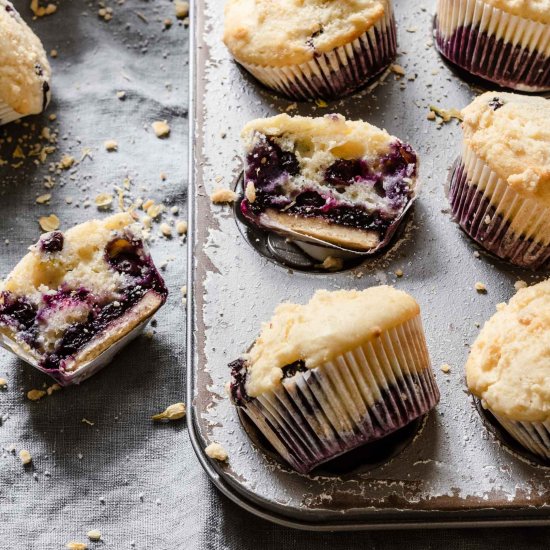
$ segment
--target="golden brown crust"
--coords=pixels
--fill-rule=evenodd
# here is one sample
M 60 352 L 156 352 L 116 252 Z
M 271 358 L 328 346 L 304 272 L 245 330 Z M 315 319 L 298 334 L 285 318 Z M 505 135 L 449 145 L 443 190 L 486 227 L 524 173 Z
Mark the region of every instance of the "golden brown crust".
M 483 0 L 483 2 L 493 7 L 514 15 L 542 23 L 549 24 L 550 22 L 550 0 Z
M 279 67 L 302 64 L 311 60 L 315 53 L 325 53 L 351 42 L 366 32 L 383 17 L 390 8 L 387 0 L 229 0 L 225 7 L 225 23 L 223 40 L 235 59 L 243 63 Z
M 367 251 L 372 250 L 380 244 L 380 240 L 378 234 L 373 231 L 356 229 L 333 224 L 321 219 L 315 218 L 304 218 L 284 213 L 279 212 L 273 209 L 268 209 L 264 215 L 268 217 L 279 226 L 308 237 L 312 237 L 344 248 L 361 251 Z

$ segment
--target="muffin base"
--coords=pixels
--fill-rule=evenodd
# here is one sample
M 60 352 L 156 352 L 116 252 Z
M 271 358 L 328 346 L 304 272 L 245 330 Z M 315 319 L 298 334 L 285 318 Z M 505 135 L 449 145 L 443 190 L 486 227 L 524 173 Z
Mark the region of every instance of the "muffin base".
M 439 401 L 439 392 L 431 368 L 420 319 L 416 317 L 400 326 L 385 332 L 377 339 L 316 368 L 298 372 L 292 377 L 283 379 L 281 384 L 274 390 L 254 398 L 241 397 L 237 403 L 283 458 L 297 471 L 305 474 L 321 464 L 359 446 L 385 437 L 427 413 Z
M 474 240 L 494 255 L 515 265 L 532 269 L 537 269 L 543 266 L 550 257 L 550 246 L 542 237 L 537 239 L 537 232 L 542 232 L 550 218 L 550 213 L 527 200 L 523 199 L 477 158 L 465 160 L 463 155 L 455 164 L 450 178 L 449 195 L 452 215 L 464 231 Z M 516 233 L 510 223 L 514 216 L 510 209 L 515 208 L 517 212 L 531 212 L 531 228 L 522 233 Z M 469 181 L 466 164 L 470 165 L 470 173 L 481 175 L 486 181 L 485 189 L 481 189 L 475 181 Z M 500 197 L 501 207 L 495 207 L 489 199 L 490 195 Z
M 332 99 L 347 95 L 362 86 L 385 70 L 396 57 L 397 43 L 395 19 L 390 6 L 388 13 L 370 29 L 352 42 L 322 54 L 315 54 L 311 61 L 297 65 L 276 67 L 238 62 L 267 87 L 293 99 L 306 100 L 323 98 Z
M 491 411 L 495 418 L 509 434 L 525 448 L 534 454 L 541 457 L 546 460 L 550 460 L 550 420 L 543 422 L 523 422 L 510 420 L 498 415 Z
M 451 62 L 475 75 L 504 87 L 527 92 L 538 92 L 550 90 L 550 58 L 546 54 L 550 41 L 550 27 L 517 16 L 511 15 L 477 0 L 441 0 L 438 4 L 439 15 L 435 19 L 435 44 L 440 53 Z M 443 18 L 458 24 L 451 35 L 446 35 L 441 24 Z M 484 28 L 469 21 L 466 15 L 475 13 Z M 495 33 L 502 28 L 506 29 L 505 35 L 499 37 Z

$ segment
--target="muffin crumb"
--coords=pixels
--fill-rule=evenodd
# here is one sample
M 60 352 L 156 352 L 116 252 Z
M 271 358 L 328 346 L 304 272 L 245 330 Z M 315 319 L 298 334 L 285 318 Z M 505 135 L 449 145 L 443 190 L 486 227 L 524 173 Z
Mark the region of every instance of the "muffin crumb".
M 99 530 L 95 529 L 88 531 L 87 535 L 90 540 L 93 541 L 99 541 L 101 538 L 101 534 Z
M 22 449 L 19 453 L 19 457 L 23 465 L 27 465 L 31 463 L 32 461 L 32 457 L 29 451 L 24 449 Z
M 188 225 L 186 221 L 180 220 L 179 219 L 176 223 L 176 230 L 179 235 L 184 235 L 186 234 L 188 229 Z
M 327 256 L 323 262 L 319 267 L 326 270 L 333 271 L 339 270 L 343 268 L 343 259 L 331 256 Z
M 519 290 L 527 287 L 528 286 L 526 282 L 522 280 L 519 280 L 514 283 L 514 288 L 517 290 Z
M 249 181 L 246 186 L 245 195 L 246 197 L 250 203 L 254 203 L 256 199 L 256 190 L 253 182 Z
M 390 66 L 390 70 L 397 75 L 402 76 L 404 76 L 406 73 L 405 69 L 400 65 L 398 64 L 393 64 Z
M 168 137 L 170 133 L 171 129 L 166 120 L 162 121 L 156 121 L 151 124 L 151 125 L 156 136 L 156 137 L 161 138 Z
M 189 13 L 189 2 L 187 1 L 176 0 L 175 3 L 175 14 L 178 19 L 183 19 L 187 17 Z
M 7 387 L 8 383 L 8 381 L 4 378 L 0 378 L 0 387 L 1 389 L 5 389 Z
M 37 401 L 41 399 L 43 397 L 47 395 L 46 391 L 35 389 L 31 389 L 33 390 L 28 391 L 26 395 L 29 400 L 33 401 Z
M 402 269 L 397 269 L 395 272 L 396 277 L 400 278 L 403 277 L 404 273 Z
M 39 0 L 31 0 L 30 7 L 31 10 L 36 17 L 42 17 L 50 15 L 57 11 L 57 7 L 54 3 L 50 3 L 43 7 L 39 5 Z
M 186 408 L 184 403 L 180 402 L 169 406 L 161 413 L 152 416 L 153 421 L 170 421 L 182 419 L 186 413 Z
M 118 151 L 118 144 L 116 140 L 114 140 L 110 139 L 112 140 L 107 140 L 104 142 L 104 146 L 107 151 L 109 152 Z
M 476 291 L 480 292 L 481 293 L 486 293 L 487 291 L 486 285 L 484 283 L 477 281 L 474 286 Z
M 441 365 L 440 370 L 444 373 L 446 374 L 450 372 L 451 371 L 451 367 L 449 364 L 445 363 Z
M 211 458 L 222 462 L 228 460 L 228 455 L 226 450 L 218 443 L 211 443 L 205 448 L 205 452 L 207 456 Z
M 66 548 L 70 550 L 88 550 L 88 547 L 86 543 L 72 541 L 66 544 Z
M 60 225 L 60 220 L 54 213 L 49 216 L 44 216 L 39 219 L 39 225 L 43 231 L 48 232 L 54 231 L 58 229 Z
M 237 196 L 235 192 L 229 189 L 225 188 L 219 188 L 214 191 L 210 196 L 211 202 L 215 204 L 219 204 L 230 203 L 234 202 L 236 200 Z

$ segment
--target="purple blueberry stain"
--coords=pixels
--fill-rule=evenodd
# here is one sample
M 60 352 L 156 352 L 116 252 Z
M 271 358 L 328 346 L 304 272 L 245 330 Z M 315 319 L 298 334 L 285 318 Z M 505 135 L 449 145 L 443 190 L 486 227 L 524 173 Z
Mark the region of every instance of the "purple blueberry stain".
M 64 238 L 63 233 L 55 231 L 47 234 L 42 237 L 39 242 L 39 249 L 43 252 L 52 253 L 59 252 L 63 250 L 64 242 Z
M 500 98 L 496 97 L 493 97 L 489 103 L 489 106 L 495 111 L 502 107 L 504 104 L 504 103 Z

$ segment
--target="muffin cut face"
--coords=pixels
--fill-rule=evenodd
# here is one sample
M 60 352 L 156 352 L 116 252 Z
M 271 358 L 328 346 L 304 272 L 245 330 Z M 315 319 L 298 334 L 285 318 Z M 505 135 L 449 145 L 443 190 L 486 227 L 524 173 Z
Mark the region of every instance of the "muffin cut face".
M 344 247 L 369 252 L 386 243 L 415 196 L 417 169 L 417 156 L 412 148 L 386 132 L 361 121 L 346 121 L 341 115 L 328 115 L 321 118 L 279 116 L 268 119 L 260 119 L 247 124 L 242 134 L 246 152 L 245 163 L 245 181 L 246 197 L 241 204 L 241 211 L 246 218 L 260 227 L 304 235 Z
M 101 221 L 93 220 L 77 226 L 64 233 L 57 231 L 44 234 L 14 269 L 2 286 L 0 297 L 0 333 L 3 345 L 38 368 L 65 384 L 90 376 L 87 369 L 104 354 L 108 356 L 135 334 L 166 300 L 167 290 L 146 249 L 138 225 L 128 213 L 121 213 Z

